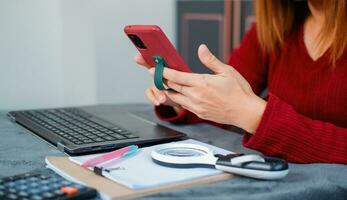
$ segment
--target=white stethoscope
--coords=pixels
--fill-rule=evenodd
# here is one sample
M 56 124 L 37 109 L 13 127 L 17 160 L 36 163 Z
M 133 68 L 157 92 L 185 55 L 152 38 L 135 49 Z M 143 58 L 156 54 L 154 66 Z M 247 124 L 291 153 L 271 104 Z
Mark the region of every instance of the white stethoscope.
M 201 145 L 186 143 L 170 143 L 157 146 L 152 150 L 151 155 L 154 162 L 161 165 L 169 167 L 189 168 L 196 167 L 212 167 L 226 172 L 259 179 L 270 180 L 274 180 L 283 178 L 287 175 L 289 171 L 287 162 L 281 159 L 268 157 L 262 157 L 258 155 L 253 155 L 231 154 L 226 155 L 214 154 L 212 150 L 207 147 Z

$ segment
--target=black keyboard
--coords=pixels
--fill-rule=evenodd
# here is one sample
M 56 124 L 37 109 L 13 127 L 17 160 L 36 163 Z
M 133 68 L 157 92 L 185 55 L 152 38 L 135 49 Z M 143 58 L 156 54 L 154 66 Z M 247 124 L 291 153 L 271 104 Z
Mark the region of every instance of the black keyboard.
M 111 141 L 131 139 L 138 138 L 138 136 L 134 135 L 128 131 L 122 128 L 113 126 L 111 129 L 88 119 L 88 114 L 80 110 L 72 108 L 67 109 L 54 109 L 31 111 L 22 111 L 21 113 L 27 118 L 39 125 L 75 144 L 79 145 L 100 142 L 104 142 Z
M 50 171 L 43 172 L 31 172 L 23 174 L 8 177 L 0 179 L 0 200 L 44 200 L 48 199 L 53 200 L 69 200 L 88 199 L 96 197 L 97 193 L 95 189 L 91 188 L 69 181 L 54 173 Z

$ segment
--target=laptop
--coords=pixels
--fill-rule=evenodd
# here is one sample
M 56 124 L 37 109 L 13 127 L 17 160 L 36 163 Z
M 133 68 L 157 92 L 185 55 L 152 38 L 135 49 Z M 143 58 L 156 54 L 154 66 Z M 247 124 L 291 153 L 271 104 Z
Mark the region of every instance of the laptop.
M 97 105 L 95 106 L 89 106 L 66 108 L 44 109 L 16 111 L 9 112 L 8 116 L 17 123 L 32 131 L 36 135 L 51 143 L 61 151 L 70 155 L 79 155 L 95 153 L 120 148 L 129 145 L 134 144 L 146 146 L 159 143 L 177 140 L 186 136 L 185 134 L 168 128 L 144 119 L 134 114 L 127 111 L 121 111 L 117 105 Z

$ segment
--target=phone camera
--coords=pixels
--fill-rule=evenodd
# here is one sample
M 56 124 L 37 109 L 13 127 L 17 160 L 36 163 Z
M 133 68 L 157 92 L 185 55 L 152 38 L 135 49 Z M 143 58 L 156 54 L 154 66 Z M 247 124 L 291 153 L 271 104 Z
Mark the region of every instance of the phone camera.
M 128 34 L 129 37 L 132 41 L 137 47 L 142 49 L 146 49 L 146 47 L 143 42 L 137 35 L 133 34 Z

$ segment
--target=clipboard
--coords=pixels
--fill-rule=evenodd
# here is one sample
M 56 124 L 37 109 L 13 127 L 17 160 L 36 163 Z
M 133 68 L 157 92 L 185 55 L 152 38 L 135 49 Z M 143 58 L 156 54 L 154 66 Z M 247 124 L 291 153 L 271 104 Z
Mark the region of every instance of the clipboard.
M 227 173 L 223 173 L 206 177 L 201 178 L 187 181 L 179 183 L 167 185 L 155 188 L 140 190 L 133 190 L 124 186 L 114 182 L 104 177 L 97 175 L 91 171 L 84 168 L 70 161 L 68 157 L 52 157 L 46 157 L 47 162 L 58 170 L 62 171 L 74 179 L 79 181 L 88 186 L 96 189 L 103 194 L 107 196 L 111 199 L 127 199 L 139 197 L 167 191 L 175 190 L 192 186 L 206 184 L 229 179 L 235 177 L 231 174 Z

